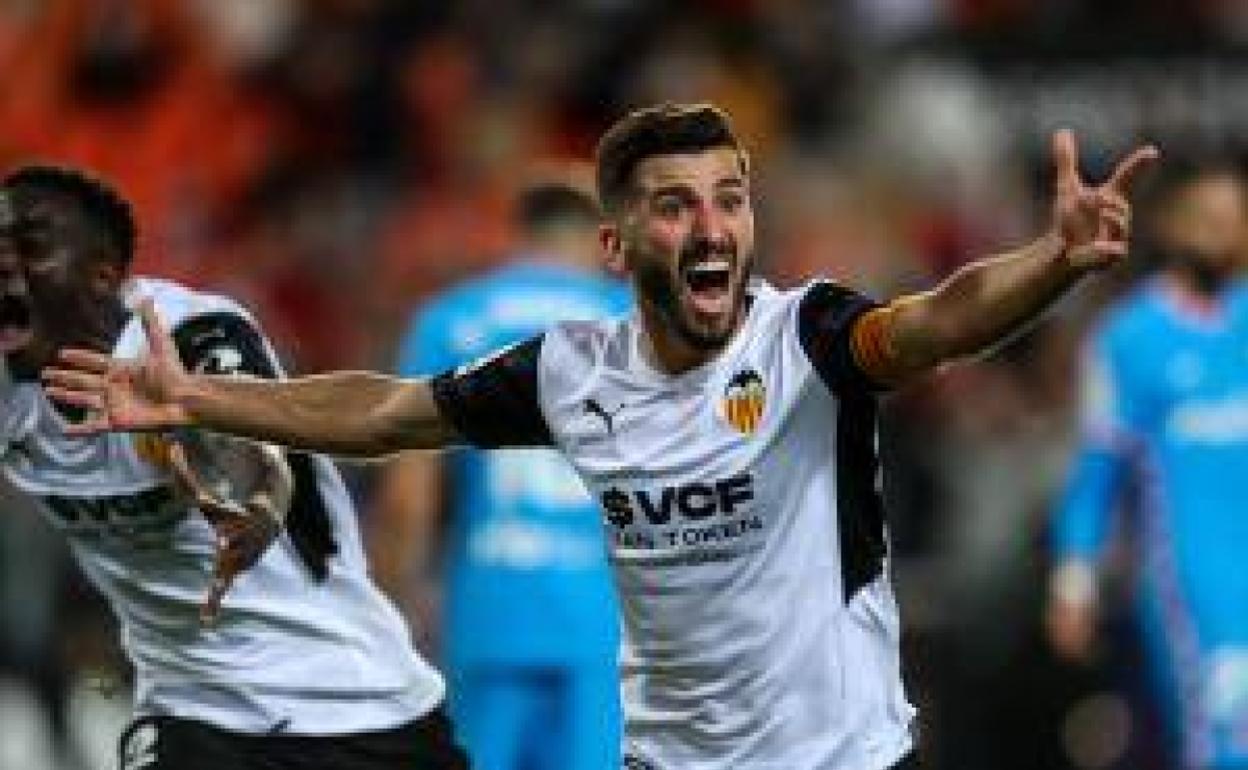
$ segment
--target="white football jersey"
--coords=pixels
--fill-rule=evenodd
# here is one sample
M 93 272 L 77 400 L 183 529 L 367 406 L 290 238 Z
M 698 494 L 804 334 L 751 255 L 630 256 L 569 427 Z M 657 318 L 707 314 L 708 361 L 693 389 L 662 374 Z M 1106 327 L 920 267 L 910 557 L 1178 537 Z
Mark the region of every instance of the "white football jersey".
M 287 536 L 279 537 L 253 568 L 239 576 L 226 598 L 216 626 L 202 628 L 197 613 L 209 586 L 213 564 L 213 530 L 201 514 L 175 497 L 160 436 L 120 434 L 75 439 L 64 434 L 67 419 L 52 406 L 36 383 L 15 381 L 6 371 L 0 381 L 0 466 L 7 481 L 38 502 L 54 525 L 66 533 L 80 567 L 108 600 L 120 621 L 124 648 L 136 671 L 136 711 L 141 715 L 172 715 L 210 723 L 230 731 L 344 734 L 392 727 L 424 715 L 439 704 L 445 690 L 440 676 L 414 652 L 403 619 L 368 578 L 353 506 L 334 466 L 322 456 L 306 458 L 309 482 L 295 491 L 327 514 L 337 548 L 324 580 L 315 579 Z M 274 370 L 272 352 L 245 311 L 230 299 L 195 292 L 168 282 L 136 279 L 128 292 L 133 301 L 152 296 L 162 319 L 173 331 L 183 357 L 194 347 L 193 366 L 210 371 L 248 370 L 244 359 L 259 353 Z M 147 344 L 136 313 L 128 322 L 113 351 L 119 357 L 136 357 Z
M 623 616 L 621 659 L 625 766 L 631 770 L 872 770 L 889 767 L 910 751 L 913 710 L 905 698 L 900 674 L 898 613 L 888 578 L 883 512 L 878 494 L 875 388 L 852 360 L 848 329 L 873 303 L 835 284 L 820 282 L 785 293 L 757 283 L 743 328 L 712 362 L 674 377 L 650 367 L 641 353 L 639 320 L 562 323 L 540 338 L 476 366 L 434 380 L 439 405 L 468 441 L 486 446 L 549 442 L 563 450 L 601 503 Z

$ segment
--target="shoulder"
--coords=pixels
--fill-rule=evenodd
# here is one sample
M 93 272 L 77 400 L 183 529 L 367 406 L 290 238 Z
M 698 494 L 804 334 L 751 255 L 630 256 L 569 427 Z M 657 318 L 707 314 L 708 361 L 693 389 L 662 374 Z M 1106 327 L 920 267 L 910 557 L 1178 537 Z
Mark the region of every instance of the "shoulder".
M 581 390 L 606 370 L 626 370 L 629 347 L 629 323 L 625 318 L 601 320 L 578 320 L 557 322 L 547 329 L 543 336 L 539 362 L 540 379 L 543 392 L 549 395 Z
M 1242 279 L 1237 279 L 1227 290 L 1228 303 L 1236 317 L 1242 324 L 1242 319 L 1248 318 L 1248 280 Z
M 826 277 L 816 277 L 795 288 L 782 292 L 788 302 L 804 307 L 824 309 L 833 309 L 864 304 L 877 304 L 871 297 L 847 285 Z
M 798 287 L 781 292 L 775 302 L 786 311 L 785 320 L 791 323 L 805 343 L 809 343 L 812 338 L 832 336 L 839 337 L 847 334 L 854 320 L 867 311 L 879 305 L 875 300 L 854 289 L 827 278 L 815 278 Z
M 127 306 L 134 310 L 143 299 L 152 299 L 163 324 L 176 336 L 183 329 L 200 319 L 211 318 L 229 318 L 234 323 L 258 330 L 255 318 L 241 303 L 224 295 L 200 291 L 166 280 L 139 277 L 132 280 L 125 290 L 125 299 Z M 137 316 L 132 318 L 119 343 L 119 348 L 142 339 Z
M 169 330 L 186 366 L 211 373 L 247 372 L 264 376 L 275 376 L 278 369 L 275 356 L 252 314 L 237 301 L 227 296 L 199 291 L 168 281 L 149 279 L 137 279 L 130 288 L 126 301 L 133 306 L 146 297 L 152 299 L 163 322 Z M 135 317 L 130 320 L 117 347 L 117 352 L 122 355 L 135 353 L 145 345 L 140 321 Z
M 143 299 L 152 298 L 163 321 L 171 328 L 190 318 L 207 314 L 224 313 L 239 316 L 254 324 L 253 316 L 243 305 L 233 298 L 224 295 L 197 290 L 168 280 L 141 277 L 133 280 L 126 290 L 126 302 L 132 309 Z
M 621 347 L 624 343 L 627 324 L 624 319 L 607 319 L 603 320 L 569 320 L 556 322 L 544 333 L 543 358 L 549 358 L 558 363 L 581 363 L 589 365 L 604 361 L 610 352 Z

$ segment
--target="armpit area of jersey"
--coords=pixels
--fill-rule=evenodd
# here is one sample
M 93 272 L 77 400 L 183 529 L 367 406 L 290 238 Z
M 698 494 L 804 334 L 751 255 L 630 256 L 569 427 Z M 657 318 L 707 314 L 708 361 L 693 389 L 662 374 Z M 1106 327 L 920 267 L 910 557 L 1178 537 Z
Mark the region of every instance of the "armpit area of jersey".
M 430 380 L 433 396 L 440 412 L 469 444 L 481 448 L 522 447 L 550 447 L 555 445 L 550 429 L 541 410 L 538 397 L 538 365 L 543 337 L 539 336 L 504 350 L 480 361 L 439 375 Z

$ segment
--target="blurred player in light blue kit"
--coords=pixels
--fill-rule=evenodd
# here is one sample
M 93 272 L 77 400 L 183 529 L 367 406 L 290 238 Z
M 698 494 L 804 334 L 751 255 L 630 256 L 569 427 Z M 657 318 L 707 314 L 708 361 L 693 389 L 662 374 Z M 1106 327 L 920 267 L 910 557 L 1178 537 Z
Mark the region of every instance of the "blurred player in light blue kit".
M 1098 606 L 1097 567 L 1112 536 L 1114 511 L 1129 508 L 1135 539 L 1136 609 L 1151 684 L 1174 745 L 1177 763 L 1189 768 L 1248 768 L 1248 294 L 1238 275 L 1245 241 L 1248 197 L 1242 177 L 1229 166 L 1174 164 L 1150 227 L 1164 260 L 1163 270 L 1112 309 L 1091 342 L 1086 363 L 1082 442 L 1053 528 L 1056 560 L 1048 619 L 1050 635 L 1059 651 L 1075 659 L 1086 658 L 1094 640 Z
M 399 594 L 412 591 L 436 541 L 436 522 L 444 511 L 449 515 L 442 610 L 443 657 L 457 729 L 476 767 L 482 770 L 597 770 L 619 766 L 617 611 L 606 563 L 600 515 L 579 478 L 556 452 L 536 450 L 468 451 L 446 455 L 412 452 L 397 459 L 387 473 L 378 508 L 381 535 L 374 549 L 380 581 Z M 527 339 L 558 320 L 603 318 L 628 311 L 628 290 L 599 272 L 598 211 L 594 199 L 571 184 L 551 181 L 531 185 L 518 196 L 515 220 L 521 246 L 507 265 L 446 292 L 415 314 L 401 347 L 398 369 L 403 376 L 429 375 L 470 362 L 496 349 Z

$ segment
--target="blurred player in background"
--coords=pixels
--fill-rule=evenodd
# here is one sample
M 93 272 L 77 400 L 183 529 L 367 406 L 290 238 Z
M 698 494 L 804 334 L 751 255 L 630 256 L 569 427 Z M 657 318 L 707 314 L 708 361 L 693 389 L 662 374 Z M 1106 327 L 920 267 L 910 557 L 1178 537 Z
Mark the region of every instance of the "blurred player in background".
M 129 363 L 90 351 L 66 352 L 65 367 L 45 371 L 53 396 L 97 411 L 70 432 L 195 426 L 347 454 L 370 455 L 465 442 L 480 447 L 541 446 L 561 449 L 597 497 L 605 517 L 622 618 L 621 670 L 625 766 L 629 770 L 877 770 L 914 764 L 913 716 L 901 682 L 899 617 L 890 582 L 887 536 L 879 489 L 876 423 L 877 395 L 948 360 L 979 351 L 1015 331 L 1082 278 L 1125 257 L 1130 229 L 1129 180 L 1157 154 L 1150 148 L 1137 148 L 1102 185 L 1089 186 L 1080 177 L 1075 139 L 1066 131 L 1054 136 L 1055 180 L 1050 227 L 1031 243 L 994 258 L 971 263 L 931 290 L 881 305 L 826 279 L 783 292 L 752 278 L 755 248 L 749 160 L 723 111 L 708 105 L 662 105 L 633 112 L 616 123 L 599 143 L 596 179 L 606 218 L 600 233 L 608 264 L 630 275 L 638 303 L 631 317 L 609 321 L 566 322 L 477 364 L 419 380 L 348 371 L 277 383 L 187 373 L 150 304 L 143 309 L 151 354 Z
M 619 765 L 617 613 L 607 568 L 600 515 L 579 478 L 556 452 L 516 450 L 482 452 L 469 450 L 453 454 L 407 453 L 392 462 L 382 486 L 373 547 L 374 572 L 382 586 L 403 597 L 429 578 L 429 552 L 437 546 L 437 523 L 444 510 L 450 514 L 441 629 L 452 719 L 475 767 L 484 770 L 597 770 Z M 398 374 L 407 377 L 432 376 L 538 334 L 559 320 L 601 318 L 624 313 L 628 306 L 627 288 L 603 275 L 597 235 L 600 218 L 593 196 L 567 182 L 537 182 L 519 193 L 514 224 L 521 243 L 509 264 L 448 291 L 417 312 L 401 345 Z M 442 492 L 444 471 L 449 471 L 448 487 Z
M 121 770 L 306 767 L 309 754 L 320 768 L 463 768 L 439 708 L 444 689 L 440 676 L 412 651 L 402 619 L 368 579 L 352 506 L 333 465 L 320 456 L 285 455 L 276 447 L 203 434 L 69 437 L 63 426 L 80 415 L 47 401 L 36 375 L 65 344 L 132 357 L 143 350 L 143 335 L 129 307 L 140 297 L 153 301 L 171 322 L 178 356 L 193 371 L 278 376 L 277 360 L 249 314 L 233 301 L 157 280 L 127 277 L 137 234 L 128 204 L 110 187 L 75 170 L 30 165 L 5 177 L 0 203 L 0 345 L 6 362 L 0 381 L 0 469 L 6 482 L 31 498 L 66 535 L 80 567 L 110 603 L 122 626 L 122 644 L 136 671 L 136 719 L 120 740 Z M 289 537 L 278 538 L 284 519 Z
M 1164 261 L 1160 273 L 1117 303 L 1091 340 L 1086 361 L 1082 440 L 1054 526 L 1055 570 L 1052 582 L 1047 626 L 1056 648 L 1069 657 L 1087 660 L 1093 646 L 1099 609 L 1097 573 L 1111 535 L 1114 512 L 1129 509 L 1137 546 L 1135 607 L 1151 681 L 1183 768 L 1248 768 L 1248 486 L 1248 294 L 1240 277 L 1248 228 L 1248 195 L 1242 175 L 1231 165 L 1174 164 L 1165 179 L 1154 218 L 1153 239 Z

